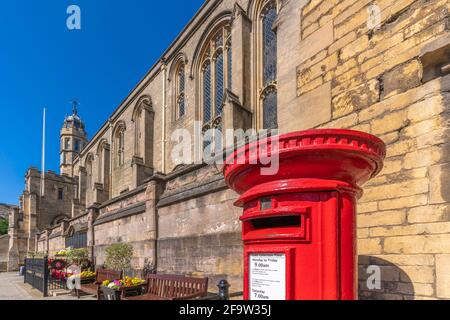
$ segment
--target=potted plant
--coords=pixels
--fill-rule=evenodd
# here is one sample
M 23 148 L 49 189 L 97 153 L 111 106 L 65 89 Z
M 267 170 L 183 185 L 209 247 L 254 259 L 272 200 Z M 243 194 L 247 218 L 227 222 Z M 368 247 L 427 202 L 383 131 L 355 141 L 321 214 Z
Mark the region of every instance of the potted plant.
M 125 272 L 123 271 L 131 269 L 131 262 L 133 255 L 133 247 L 129 244 L 121 243 L 110 245 L 106 250 L 105 266 L 107 269 Z M 109 300 L 119 300 L 122 292 L 122 288 L 124 285 L 124 280 L 118 279 L 110 282 L 106 281 L 102 284 L 102 288 L 105 298 Z
M 91 283 L 95 281 L 96 274 L 90 270 L 86 266 L 90 265 L 88 258 L 89 254 L 87 249 L 83 248 L 78 249 L 71 249 L 67 251 L 67 259 L 69 263 L 73 266 L 78 266 L 80 274 L 81 282 L 83 284 Z M 69 276 L 71 275 L 73 274 L 69 274 Z
M 126 277 L 121 280 L 116 280 L 112 281 L 106 280 L 102 283 L 102 289 L 104 296 L 106 300 L 120 300 L 122 296 L 139 295 L 143 293 L 144 286 L 146 285 L 146 281 L 136 277 L 132 278 L 130 277 Z
M 67 260 L 68 260 L 70 264 L 74 264 L 79 265 L 84 261 L 88 259 L 88 250 L 84 248 L 79 248 L 81 249 L 71 249 L 67 251 Z
M 120 244 L 114 244 L 110 246 L 106 249 L 106 253 L 105 268 L 118 271 L 123 271 L 131 269 L 131 262 L 133 255 L 133 247 L 129 244 L 122 243 Z

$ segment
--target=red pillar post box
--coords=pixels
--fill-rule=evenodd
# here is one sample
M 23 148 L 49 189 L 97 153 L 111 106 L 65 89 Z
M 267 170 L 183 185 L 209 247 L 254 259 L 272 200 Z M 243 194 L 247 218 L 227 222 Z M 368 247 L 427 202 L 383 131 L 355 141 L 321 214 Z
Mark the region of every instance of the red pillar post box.
M 235 205 L 243 207 L 242 223 L 242 235 L 244 243 L 244 298 L 248 300 L 350 300 L 357 299 L 356 206 L 356 201 L 362 194 L 361 185 L 381 172 L 386 151 L 384 143 L 372 135 L 356 131 L 327 129 L 297 132 L 253 142 L 239 149 L 226 159 L 224 173 L 227 184 L 241 195 Z M 273 162 L 278 158 L 278 169 L 271 173 L 260 171 L 268 166 L 267 159 L 261 159 L 267 153 Z

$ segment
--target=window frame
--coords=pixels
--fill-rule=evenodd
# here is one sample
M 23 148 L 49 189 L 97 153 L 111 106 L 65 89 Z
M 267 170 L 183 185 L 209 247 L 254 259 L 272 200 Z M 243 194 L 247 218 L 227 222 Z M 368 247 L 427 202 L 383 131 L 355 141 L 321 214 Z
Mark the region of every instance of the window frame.
M 74 232 L 65 238 L 65 244 L 67 248 L 72 247 L 70 248 L 77 249 L 83 249 L 88 247 L 87 234 L 87 232 Z
M 257 31 L 255 33 L 255 41 L 256 59 L 254 72 L 256 81 L 253 83 L 256 87 L 255 94 L 256 105 L 255 112 L 255 121 L 257 129 L 265 129 L 264 116 L 264 99 L 268 94 L 275 93 L 277 97 L 276 108 L 277 112 L 276 116 L 277 122 L 275 127 L 268 128 L 268 130 L 274 129 L 278 129 L 279 125 L 278 116 L 279 111 L 278 104 L 278 52 L 276 52 L 276 66 L 277 64 L 275 79 L 267 83 L 265 81 L 265 59 L 264 52 L 265 48 L 264 37 L 264 17 L 266 12 L 271 8 L 275 8 L 277 16 L 274 21 L 278 18 L 280 7 L 280 0 L 269 0 L 263 1 L 255 15 Z M 275 30 L 276 39 L 278 42 L 278 35 Z
M 58 188 L 57 191 L 57 198 L 59 201 L 63 201 L 64 199 L 64 188 Z
M 119 130 L 118 135 L 118 163 L 119 167 L 122 167 L 124 165 L 125 161 L 125 131 L 123 128 Z
M 75 139 L 74 142 L 74 151 L 78 153 L 80 152 L 81 148 L 81 143 L 79 139 Z
M 186 114 L 186 78 L 187 80 L 186 73 L 186 68 L 185 63 L 182 61 L 177 64 L 175 75 L 175 106 L 176 104 L 175 120 L 182 119 Z M 180 105 L 183 101 L 183 114 L 181 111 L 181 107 Z M 181 79 L 183 79 L 183 85 L 181 88 Z
M 86 171 L 86 182 L 87 188 L 88 190 L 92 188 L 93 188 L 93 158 L 92 154 L 89 154 L 86 159 L 85 167 Z
M 70 150 L 71 146 L 70 139 L 71 141 L 70 137 L 66 137 L 64 140 L 64 150 Z
M 225 94 L 227 89 L 232 89 L 228 86 L 232 83 L 230 80 L 231 76 L 230 69 L 231 71 L 228 50 L 232 50 L 231 26 L 229 22 L 227 22 L 216 28 L 206 40 L 200 61 L 199 81 L 200 87 L 200 118 L 204 127 L 204 131 L 220 124 L 222 115 L 222 110 L 225 100 Z M 205 69 L 209 63 L 210 69 L 210 119 L 205 119 L 205 111 L 206 107 L 205 100 Z M 217 73 L 217 57 L 221 54 L 223 59 L 222 70 L 223 77 L 222 78 L 222 93 L 221 102 L 218 102 Z M 217 39 L 221 36 L 221 43 L 218 44 Z

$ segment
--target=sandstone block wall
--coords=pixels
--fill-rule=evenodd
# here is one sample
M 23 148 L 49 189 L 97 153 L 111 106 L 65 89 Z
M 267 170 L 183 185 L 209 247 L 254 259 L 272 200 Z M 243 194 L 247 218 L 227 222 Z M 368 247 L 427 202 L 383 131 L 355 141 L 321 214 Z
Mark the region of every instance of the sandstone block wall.
M 358 231 L 358 252 L 360 256 L 360 299 L 425 299 L 450 298 L 450 289 L 448 280 L 450 244 L 450 191 L 448 184 L 450 173 L 450 138 L 449 133 L 450 77 L 439 71 L 445 59 L 439 52 L 445 52 L 449 42 L 449 13 L 450 5 L 448 1 L 401 0 L 397 1 L 328 1 L 312 0 L 302 9 L 300 30 L 302 46 L 302 61 L 297 67 L 297 93 L 299 101 L 307 103 L 309 112 L 321 113 L 312 117 L 302 109 L 302 118 L 294 125 L 298 129 L 317 127 L 350 128 L 375 134 L 384 140 L 388 146 L 386 164 L 382 174 L 365 186 L 365 194 L 359 204 Z M 368 290 L 366 282 L 368 265 L 379 265 L 382 272 L 382 289 Z M 378 26 L 372 28 L 369 4 L 376 5 L 380 13 Z
M 157 259 L 159 272 L 175 274 L 187 274 L 199 276 L 206 276 L 210 278 L 210 292 L 217 292 L 217 284 L 222 279 L 227 279 L 232 286 L 231 291 L 237 292 L 242 290 L 243 256 L 240 219 L 241 209 L 233 206 L 237 196 L 234 192 L 226 188 L 215 188 L 224 181 L 212 182 L 216 177 L 221 178 L 215 169 L 210 167 L 206 167 L 181 176 L 167 183 L 166 190 L 162 197 L 162 203 L 170 190 L 179 192 L 173 196 L 181 197 L 179 201 L 158 208 L 158 254 Z M 205 194 L 198 193 L 188 197 L 190 192 L 194 192 L 204 184 L 206 190 L 210 191 Z
M 113 244 L 120 243 L 127 243 L 132 245 L 134 250 L 134 255 L 131 262 L 133 270 L 138 273 L 146 266 L 156 266 L 155 255 L 156 246 L 155 242 L 156 238 L 155 211 L 154 203 L 156 190 L 153 184 L 149 183 L 149 185 L 139 191 L 107 204 L 100 209 L 100 214 L 93 224 L 94 250 L 95 263 L 99 266 L 104 264 L 106 257 L 106 248 Z
M 154 241 L 151 240 L 147 234 L 148 233 L 144 214 L 140 214 L 131 217 L 115 220 L 111 222 L 95 226 L 95 260 L 97 265 L 103 265 L 106 258 L 106 253 L 105 251 L 108 246 L 118 243 L 127 243 L 132 245 L 134 249 L 134 257 L 132 261 L 132 267 L 136 270 L 142 270 L 147 259 L 153 262 L 153 259 L 155 247 Z
M 53 238 L 49 238 L 48 242 L 49 252 L 50 255 L 54 255 L 58 252 L 66 247 L 65 244 L 65 238 L 59 235 Z

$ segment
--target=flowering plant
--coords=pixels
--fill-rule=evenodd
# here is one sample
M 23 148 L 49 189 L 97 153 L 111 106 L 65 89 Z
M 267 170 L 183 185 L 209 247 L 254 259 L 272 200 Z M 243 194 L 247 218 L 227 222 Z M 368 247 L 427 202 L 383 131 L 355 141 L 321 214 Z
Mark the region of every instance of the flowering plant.
M 59 251 L 54 255 L 58 257 L 63 257 L 67 256 L 68 250 L 66 249 L 64 249 Z
M 145 280 L 144 280 L 137 278 L 125 277 L 124 279 L 120 280 L 116 280 L 112 281 L 106 280 L 102 283 L 102 286 L 104 286 L 114 290 L 121 290 L 119 289 L 124 288 L 131 287 L 141 285 L 145 283 Z
M 110 283 L 107 287 L 114 290 L 120 290 L 123 285 L 121 281 L 122 280 L 114 280 L 114 281 Z

